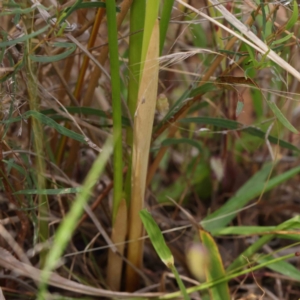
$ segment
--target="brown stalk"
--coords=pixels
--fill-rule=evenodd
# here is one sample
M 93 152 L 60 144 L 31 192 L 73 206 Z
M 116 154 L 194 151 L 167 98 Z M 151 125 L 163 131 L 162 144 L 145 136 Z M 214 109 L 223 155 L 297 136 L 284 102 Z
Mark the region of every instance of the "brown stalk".
M 84 79 L 89 62 L 90 58 L 88 56 L 84 56 L 83 62 L 80 71 L 77 83 L 75 89 L 74 94 L 74 98 L 79 101 L 80 101 L 80 94 L 83 85 Z M 99 8 L 101 9 L 98 9 L 94 24 L 88 44 L 87 49 L 92 48 L 96 40 L 100 25 L 103 19 L 105 10 L 103 8 Z M 74 146 L 70 148 L 70 152 L 67 160 L 66 167 L 66 172 L 69 176 L 72 171 L 72 169 L 70 166 L 70 160 L 72 163 L 77 160 L 76 159 L 79 148 L 79 144 L 77 141 L 76 145 L 77 147 Z M 62 153 L 65 148 L 67 141 L 68 140 L 66 136 L 64 136 L 61 141 L 58 153 L 60 154 L 59 158 L 62 158 Z

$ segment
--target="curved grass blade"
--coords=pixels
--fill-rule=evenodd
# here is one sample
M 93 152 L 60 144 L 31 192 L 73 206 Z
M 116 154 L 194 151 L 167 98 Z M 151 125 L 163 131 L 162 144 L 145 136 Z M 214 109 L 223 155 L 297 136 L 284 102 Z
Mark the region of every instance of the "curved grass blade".
M 227 269 L 226 271 L 228 272 L 245 265 L 245 257 L 250 258 L 264 245 L 266 244 L 276 236 L 275 234 L 270 234 L 261 237 L 251 245 L 233 261 Z M 277 226 L 276 227 L 274 231 L 278 231 L 285 230 L 292 228 L 299 228 L 300 221 L 300 217 L 298 216 L 284 222 Z
M 268 265 L 268 268 L 278 273 L 288 277 L 294 280 L 299 281 L 300 281 L 300 271 L 295 267 L 289 263 L 285 261 L 281 261 L 271 264 Z M 268 256 L 270 255 L 266 256 L 260 257 L 256 260 L 259 264 L 272 261 L 275 258 L 272 256 Z
M 140 217 L 142 221 L 146 231 L 148 234 L 154 248 L 156 252 L 164 264 L 171 270 L 175 277 L 185 300 L 189 300 L 190 299 L 186 291 L 186 289 L 182 281 L 174 264 L 174 259 L 172 254 L 170 250 L 165 241 L 160 229 L 154 220 L 149 212 L 145 208 L 139 212 Z
M 154 220 L 149 212 L 145 209 L 144 209 L 139 212 L 139 214 L 141 219 L 146 230 L 147 234 L 148 234 L 153 246 L 161 260 L 169 269 L 171 267 L 170 266 L 174 264 L 174 259 L 172 254 L 168 246 L 167 246 L 163 236 L 160 229 Z
M 86 144 L 85 137 L 82 135 L 70 130 L 59 124 L 50 118 L 36 111 L 28 111 L 23 115 L 23 119 L 24 118 L 32 117 L 38 120 L 45 125 L 46 125 L 54 129 L 60 133 L 61 134 L 69 137 L 73 139 L 83 143 Z
M 224 119 L 220 118 L 202 117 L 193 117 L 191 118 L 187 118 L 180 120 L 180 122 L 185 123 L 194 123 L 208 125 L 212 125 L 217 127 L 229 129 L 234 130 L 239 130 L 262 139 L 265 140 L 266 136 L 266 133 L 259 129 L 253 126 L 248 126 L 246 127 L 242 124 L 232 120 Z M 300 150 L 300 149 L 290 143 L 287 142 L 283 140 L 277 138 L 271 135 L 268 135 L 268 139 L 271 143 L 280 145 L 282 147 L 291 150 L 299 152 Z
M 289 259 L 295 256 L 295 254 L 294 253 L 283 256 L 279 257 L 278 257 L 255 266 L 250 267 L 252 268 L 247 268 L 241 271 L 228 275 L 224 277 L 211 282 L 204 283 L 187 289 L 188 294 L 189 293 L 194 293 L 194 292 L 208 289 L 216 285 L 224 282 L 228 282 L 230 280 L 239 276 L 247 274 L 268 266 L 275 263 Z M 172 299 L 176 298 L 180 296 L 179 292 L 175 292 L 173 293 L 169 293 L 158 298 L 160 299 Z M 221 298 L 215 298 L 218 299 L 223 299 Z
M 0 42 L 0 48 L 6 47 L 9 46 L 16 45 L 17 43 L 21 43 L 26 41 L 46 31 L 50 26 L 51 25 L 46 25 L 46 26 L 37 31 L 30 33 L 32 34 L 25 35 L 19 38 L 17 38 L 13 40 L 11 40 Z
M 296 167 L 285 172 L 270 179 L 267 179 L 270 173 L 272 168 L 272 164 L 267 164 L 258 172 L 245 184 L 237 191 L 236 195 L 231 198 L 219 209 L 204 219 L 204 220 L 201 224 L 208 231 L 216 229 L 225 227 L 231 220 L 235 218 L 237 211 L 243 207 L 252 200 L 259 196 L 262 192 L 266 192 L 272 189 L 300 172 L 300 167 Z M 211 222 L 207 222 L 208 220 L 212 220 Z
M 54 45 L 52 46 L 59 48 L 69 48 L 69 49 L 62 53 L 57 55 L 51 56 L 44 56 L 34 55 L 30 55 L 30 59 L 35 62 L 46 63 L 50 63 L 58 61 L 66 58 L 73 53 L 76 49 L 76 45 L 72 43 L 67 43 L 57 42 L 52 44 Z
M 209 252 L 209 264 L 208 268 L 205 268 L 206 278 L 207 282 L 210 282 L 226 276 L 222 260 L 217 246 L 211 234 L 204 230 L 200 229 L 199 234 L 200 239 L 205 247 Z M 222 282 L 224 283 L 217 284 L 211 287 L 209 291 L 212 299 L 216 299 L 229 300 L 231 299 L 229 290 L 227 282 Z
M 93 108 L 87 107 L 65 107 L 64 109 L 68 111 L 71 114 L 82 114 L 88 116 L 90 115 L 102 117 L 105 119 L 112 119 L 112 114 L 109 112 Z M 57 111 L 56 111 L 52 109 L 48 109 L 46 110 L 40 111 L 42 114 L 47 115 L 54 114 L 58 114 Z M 125 126 L 130 126 L 130 120 L 126 117 L 122 116 L 122 125 Z M 57 116 L 57 118 L 52 116 L 50 117 L 52 118 L 59 119 L 59 117 L 64 118 L 66 117 Z
M 80 193 L 76 197 L 67 215 L 63 219 L 58 228 L 55 235 L 53 244 L 49 252 L 43 269 L 41 275 L 41 281 L 39 289 L 38 299 L 44 299 L 46 292 L 46 287 L 50 278 L 50 273 L 55 267 L 63 252 L 71 238 L 74 231 L 77 223 L 91 194 L 93 188 L 103 171 L 107 161 L 112 153 L 113 147 L 113 143 L 112 139 L 108 139 L 103 147 L 103 151 L 99 154 L 97 158 L 93 164 L 91 169 L 86 177 Z
M 292 132 L 297 134 L 299 133 L 297 129 L 290 123 L 282 113 L 281 111 L 274 102 L 268 100 L 267 102 L 269 106 L 275 115 L 282 124 L 288 129 Z
M 196 140 L 185 138 L 178 139 L 174 138 L 169 138 L 171 139 L 166 139 L 162 142 L 162 146 L 168 146 L 182 144 L 188 144 L 198 149 L 200 152 L 203 151 L 201 144 Z
M 298 4 L 296 0 L 294 0 L 293 3 L 293 12 L 291 17 L 287 23 L 285 27 L 286 30 L 290 30 L 294 25 L 297 22 L 299 13 L 298 6 Z
M 20 194 L 27 195 L 37 195 L 35 194 L 42 195 L 55 195 L 70 194 L 77 193 L 81 192 L 82 188 L 81 187 L 78 187 L 74 188 L 70 188 L 52 189 L 44 189 L 40 190 L 36 189 L 28 190 L 21 190 L 12 194 L 16 195 Z
M 163 4 L 163 5 L 160 22 L 160 54 L 162 54 L 162 52 L 165 40 L 168 27 L 174 2 L 174 0 L 165 0 Z

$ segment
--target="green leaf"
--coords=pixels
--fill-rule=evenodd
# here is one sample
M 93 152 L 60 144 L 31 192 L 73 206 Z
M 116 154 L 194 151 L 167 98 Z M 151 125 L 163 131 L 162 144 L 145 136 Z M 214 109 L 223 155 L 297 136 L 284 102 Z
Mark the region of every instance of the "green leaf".
M 274 234 L 268 234 L 270 235 L 265 235 L 260 238 L 257 240 L 252 244 L 235 259 L 227 269 L 227 272 L 235 270 L 235 269 L 245 265 L 247 262 L 245 261 L 245 257 L 250 258 L 262 247 L 275 237 L 278 235 Z M 288 220 L 283 223 L 280 224 L 274 228 L 274 231 L 278 231 L 287 230 L 291 228 L 299 228 L 300 221 L 300 217 L 298 216 Z
M 292 265 L 289 263 L 285 261 L 280 261 L 278 262 L 267 265 L 269 266 L 266 267 L 274 271 L 290 278 L 293 280 L 298 281 L 300 281 L 300 271 Z M 264 263 L 274 260 L 274 257 L 270 256 L 262 256 L 264 257 L 259 257 L 257 260 L 257 262 L 261 264 Z
M 189 94 L 189 97 L 194 97 L 198 95 L 207 93 L 208 92 L 216 90 L 216 85 L 212 83 L 206 83 L 202 85 L 191 90 Z
M 267 233 L 275 230 L 277 228 L 274 226 L 230 226 L 223 228 L 219 229 L 215 229 L 211 231 L 209 232 L 211 232 L 213 236 L 233 235 L 249 235 L 256 234 L 258 235 L 263 233 Z
M 211 230 L 224 227 L 233 219 L 234 219 L 239 210 L 252 200 L 259 196 L 263 193 L 267 192 L 300 172 L 300 167 L 296 167 L 289 170 L 268 180 L 268 177 L 272 168 L 272 164 L 267 164 L 241 187 L 234 196 L 227 201 L 222 207 L 207 217 L 203 220 L 202 224 L 206 230 Z
M 291 17 L 287 23 L 285 27 L 286 30 L 290 30 L 294 25 L 297 22 L 298 18 L 299 11 L 298 10 L 298 4 L 296 0 L 294 0 L 293 3 L 293 12 Z
M 217 246 L 211 234 L 204 230 L 199 230 L 199 235 L 202 242 L 205 247 L 209 252 L 209 268 L 206 268 L 206 281 L 209 282 L 213 281 L 217 279 L 223 278 L 226 276 L 222 260 Z M 231 299 L 227 281 L 215 285 L 210 288 L 211 299 L 216 299 L 229 300 Z
M 112 114 L 109 112 L 93 108 L 87 107 L 65 107 L 65 108 L 70 114 L 74 114 L 91 115 L 102 117 L 105 119 L 112 119 Z M 58 114 L 57 111 L 56 111 L 52 109 L 47 109 L 49 110 L 45 110 L 41 111 L 41 113 L 46 115 L 53 114 Z M 123 116 L 122 117 L 122 122 L 123 126 L 130 126 L 130 122 L 128 118 Z M 62 111 L 64 111 L 63 108 Z
M 44 10 L 48 10 L 51 8 L 46 8 L 46 7 L 40 4 L 39 5 L 35 5 L 31 7 L 22 9 L 23 8 L 18 7 L 11 10 L 7 10 L 0 13 L 0 16 L 9 15 L 13 15 L 17 14 L 18 15 L 23 14 L 27 14 L 32 12 L 38 8 L 40 8 Z
M 194 117 L 192 118 L 187 118 L 180 120 L 180 122 L 185 123 L 194 123 L 208 125 L 212 125 L 217 127 L 229 129 L 234 130 L 239 130 L 262 139 L 265 140 L 267 134 L 258 128 L 251 126 L 246 127 L 242 124 L 232 120 L 218 118 L 202 117 Z M 271 143 L 276 144 L 277 144 L 282 147 L 291 150 L 299 152 L 300 150 L 300 149 L 290 143 L 287 142 L 271 135 L 268 135 L 268 139 Z
M 162 146 L 168 146 L 182 144 L 188 144 L 196 148 L 201 152 L 203 150 L 199 141 L 193 139 L 183 138 L 179 139 L 173 138 L 168 138 L 170 139 L 166 139 L 162 142 Z
M 291 33 L 282 38 L 278 40 L 272 42 L 272 46 L 274 45 L 281 44 L 290 39 L 294 34 L 295 33 Z
M 41 275 L 41 277 L 37 299 L 46 299 L 45 295 L 47 290 L 47 285 L 51 271 L 54 269 L 62 255 L 64 250 L 68 244 L 76 228 L 78 222 L 90 197 L 92 190 L 99 179 L 113 150 L 113 142 L 111 138 L 109 138 L 103 147 L 103 151 L 98 156 L 94 162 L 83 184 L 82 189 L 76 196 L 68 212 L 62 220 L 55 234 L 53 243 L 49 252 L 43 269 Z
M 17 192 L 14 193 L 14 195 L 22 194 L 25 195 L 36 195 L 34 194 L 43 195 L 55 195 L 68 194 L 77 193 L 81 191 L 81 188 L 79 187 L 75 188 L 70 188 L 52 189 L 46 189 L 40 190 L 36 189 L 28 190 L 21 190 Z
M 160 55 L 162 52 L 163 48 L 169 23 L 173 6 L 174 2 L 174 0 L 166 0 L 163 2 L 163 6 L 160 21 Z
M 292 132 L 297 134 L 299 133 L 297 129 L 290 123 L 282 113 L 281 111 L 274 102 L 267 100 L 267 102 L 269 106 L 275 115 L 282 124 L 288 129 Z
M 21 43 L 30 39 L 46 31 L 50 26 L 51 25 L 46 25 L 46 26 L 35 32 L 33 32 L 30 34 L 22 36 L 22 37 L 11 40 L 0 42 L 0 48 L 1 48 L 9 46 L 16 45 L 17 43 Z
M 61 134 L 66 136 L 83 143 L 86 144 L 86 142 L 84 136 L 73 131 L 72 131 L 65 127 L 55 122 L 55 121 L 48 117 L 36 111 L 27 111 L 23 116 L 23 118 L 27 118 L 32 117 L 38 120 L 45 125 L 46 125 L 54 129 Z
M 171 252 L 169 248 L 166 244 L 163 236 L 160 229 L 154 220 L 149 212 L 145 209 L 144 209 L 140 211 L 140 217 L 152 243 L 152 244 L 161 260 L 166 266 L 170 268 L 174 263 L 174 259 Z
M 208 216 L 203 220 L 201 224 L 205 229 L 209 231 L 220 228 L 224 228 L 232 219 L 234 219 L 238 212 L 238 210 L 245 206 L 248 202 L 259 196 L 263 192 L 267 192 L 267 184 L 270 184 L 271 180 L 266 183 L 265 181 L 268 177 L 273 167 L 271 163 L 267 164 L 260 170 L 251 178 L 237 191 L 235 195 L 228 200 L 223 206 Z M 271 189 L 271 187 L 268 188 Z
M 66 58 L 73 53 L 76 49 L 76 45 L 72 43 L 68 43 L 56 42 L 57 43 L 53 43 L 53 47 L 62 48 L 69 48 L 68 50 L 64 52 L 57 55 L 51 56 L 47 56 L 31 55 L 29 56 L 32 61 L 36 62 L 45 63 L 49 63 L 58 61 Z

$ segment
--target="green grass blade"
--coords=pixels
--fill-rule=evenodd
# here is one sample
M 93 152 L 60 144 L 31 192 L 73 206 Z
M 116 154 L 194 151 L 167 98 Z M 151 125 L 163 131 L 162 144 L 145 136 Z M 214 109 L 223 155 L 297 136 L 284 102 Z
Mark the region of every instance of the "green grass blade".
M 175 139 L 167 139 L 163 140 L 162 145 L 163 147 L 168 146 L 183 144 L 187 145 L 188 144 L 196 148 L 201 152 L 203 151 L 203 149 L 199 141 L 193 139 L 183 138 L 179 139 L 173 138 Z
M 228 272 L 245 265 L 246 261 L 245 262 L 245 257 L 250 258 L 264 245 L 274 238 L 276 234 L 270 234 L 261 237 L 250 246 L 232 262 L 226 271 Z M 299 215 L 277 226 L 274 230 L 286 230 L 290 228 L 294 228 L 295 226 L 299 227 L 300 221 Z
M 25 35 L 19 38 L 18 38 L 11 40 L 0 42 L 0 48 L 1 48 L 18 44 L 29 40 L 41 34 L 47 30 L 47 29 L 51 26 L 47 25 L 46 26 L 37 31 L 33 32 L 30 34 Z
M 268 266 L 275 263 L 289 259 L 295 256 L 295 254 L 290 254 L 270 260 L 255 266 L 250 267 L 252 268 L 247 268 L 243 270 L 219 279 L 212 282 L 204 283 L 200 285 L 190 288 L 186 289 L 188 293 L 193 293 L 199 291 L 208 289 L 216 285 L 224 282 L 228 282 L 230 280 L 239 276 L 241 276 Z M 172 293 L 161 296 L 159 299 L 173 299 L 179 297 L 180 294 L 177 292 L 173 293 Z
M 217 127 L 229 129 L 234 130 L 239 130 L 262 139 L 265 140 L 266 136 L 266 133 L 258 128 L 252 126 L 248 126 L 246 127 L 242 124 L 232 120 L 218 118 L 204 117 L 194 117 L 190 118 L 186 118 L 179 121 L 185 123 L 193 123 L 207 125 L 212 125 Z M 285 141 L 275 137 L 271 135 L 268 135 L 268 139 L 271 143 L 280 145 L 282 147 L 291 150 L 299 152 L 300 150 L 299 148 Z
M 294 34 L 295 33 L 291 33 L 282 38 L 273 42 L 272 41 L 272 46 L 280 44 L 280 45 L 284 43 L 286 41 L 290 39 Z
M 171 270 L 174 275 L 178 285 L 180 289 L 183 296 L 184 300 L 190 300 L 190 298 L 185 287 L 183 283 L 175 266 L 176 265 L 172 265 L 171 268 Z
M 298 4 L 296 0 L 294 0 L 293 3 L 293 10 L 291 18 L 290 18 L 285 27 L 286 30 L 290 30 L 295 24 L 297 22 L 299 13 Z
M 93 188 L 103 171 L 106 163 L 110 156 L 113 148 L 113 141 L 110 139 L 108 139 L 104 146 L 102 151 L 97 158 L 93 164 L 91 169 L 86 177 L 80 193 L 76 197 L 69 211 L 62 221 L 59 227 L 56 232 L 53 244 L 51 250 L 48 254 L 42 274 L 42 279 L 40 284 L 39 289 L 38 299 L 44 299 L 47 284 L 49 277 L 49 272 L 54 269 L 64 250 L 69 242 L 76 227 L 76 225 L 80 217 L 83 212 L 84 208 L 90 197 Z
M 76 45 L 72 43 L 65 43 L 57 42 L 52 44 L 54 45 L 52 46 L 59 48 L 70 48 L 64 52 L 57 55 L 51 56 L 44 56 L 34 55 L 30 55 L 30 59 L 35 62 L 46 63 L 50 63 L 58 61 L 66 58 L 73 53 L 76 49 Z
M 61 111 L 67 110 L 70 114 L 82 114 L 88 116 L 97 116 L 103 118 L 107 120 L 111 120 L 112 118 L 112 114 L 106 111 L 105 111 L 98 109 L 87 107 L 64 107 L 64 110 Z M 52 109 L 47 109 L 39 112 L 45 115 L 55 115 L 50 117 L 57 120 L 64 120 L 67 118 L 62 116 L 57 116 L 58 112 Z M 125 126 L 130 126 L 130 120 L 126 117 L 122 116 L 122 124 L 125 128 Z M 14 120 L 19 121 L 22 119 L 20 118 L 15 118 Z M 9 121 L 10 120 L 6 121 L 9 122 Z
M 24 118 L 32 117 L 44 124 L 54 129 L 61 134 L 69 137 L 85 144 L 87 143 L 84 136 L 77 133 L 68 129 L 65 127 L 55 122 L 55 121 L 48 117 L 36 111 L 28 111 L 23 115 L 23 119 Z
M 186 289 L 182 281 L 174 264 L 174 259 L 172 254 L 170 250 L 165 241 L 160 229 L 157 224 L 154 220 L 149 212 L 145 209 L 142 209 L 139 214 L 144 226 L 146 231 L 148 234 L 152 244 L 158 255 L 163 263 L 169 268 L 170 268 L 174 275 L 178 284 L 183 295 L 185 300 L 189 300 L 190 299 L 186 291 Z
M 274 102 L 270 101 L 267 101 L 268 104 L 271 109 L 280 122 L 288 129 L 292 132 L 298 134 L 298 130 L 292 125 L 282 113 L 281 111 Z
M 272 166 L 271 164 L 267 164 L 258 172 L 245 184 L 237 191 L 236 195 L 231 198 L 219 209 L 204 219 L 202 223 L 205 229 L 209 231 L 218 228 L 223 228 L 236 216 L 235 212 L 243 207 L 252 200 L 262 194 L 260 193 L 266 192 L 272 189 L 281 183 L 285 181 L 294 176 L 300 172 L 300 167 L 296 167 L 285 172 L 270 179 L 266 180 L 271 172 Z M 210 220 L 214 220 L 208 223 L 206 222 Z
M 206 269 L 206 276 L 207 282 L 210 282 L 220 278 L 225 277 L 225 272 L 222 260 L 217 246 L 211 234 L 204 230 L 200 230 L 199 233 L 200 238 L 203 244 L 207 250 L 209 254 L 208 253 L 209 259 L 209 265 Z M 228 284 L 224 282 L 217 285 L 213 286 L 210 290 L 211 299 L 216 299 L 229 300 L 231 299 Z
M 43 195 L 57 195 L 68 194 L 77 193 L 81 192 L 82 188 L 80 187 L 76 187 L 78 188 L 69 188 L 51 189 L 44 189 L 40 190 L 36 189 L 28 190 L 21 190 L 17 192 L 14 193 L 14 195 L 22 194 L 27 195 L 36 195 L 34 194 Z
M 281 261 L 271 264 L 268 265 L 268 268 L 278 273 L 288 277 L 296 281 L 300 281 L 300 272 L 296 267 L 285 261 Z M 269 256 L 258 257 L 257 262 L 260 264 L 271 261 L 275 258 L 271 256 Z
M 169 24 L 170 19 L 173 6 L 174 2 L 174 0 L 165 0 L 163 4 L 163 5 L 160 22 L 160 54 L 162 54 L 163 47 L 165 42 L 166 35 Z
M 169 248 L 166 244 L 163 236 L 160 229 L 154 220 L 149 212 L 145 209 L 144 209 L 140 211 L 140 217 L 147 232 L 154 248 L 155 248 L 156 252 L 162 261 L 166 266 L 170 268 L 174 263 L 174 260 L 171 252 Z

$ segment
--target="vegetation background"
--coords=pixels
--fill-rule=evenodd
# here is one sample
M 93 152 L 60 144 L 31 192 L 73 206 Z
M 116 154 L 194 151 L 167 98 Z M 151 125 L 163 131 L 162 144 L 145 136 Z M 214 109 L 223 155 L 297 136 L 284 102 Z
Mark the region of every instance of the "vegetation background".
M 83 1 L 29 0 L 25 1 L 3 0 L 0 4 L 0 73 L 1 117 L 0 168 L 1 172 L 0 225 L 0 299 L 94 299 L 98 298 L 219 299 L 300 299 L 299 242 L 299 149 L 299 102 L 300 97 L 299 4 L 296 0 L 285 1 L 131 0 Z

